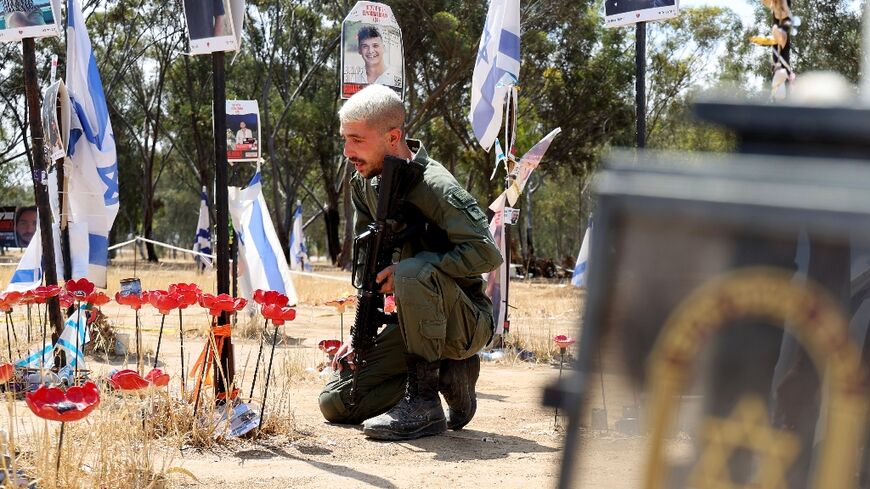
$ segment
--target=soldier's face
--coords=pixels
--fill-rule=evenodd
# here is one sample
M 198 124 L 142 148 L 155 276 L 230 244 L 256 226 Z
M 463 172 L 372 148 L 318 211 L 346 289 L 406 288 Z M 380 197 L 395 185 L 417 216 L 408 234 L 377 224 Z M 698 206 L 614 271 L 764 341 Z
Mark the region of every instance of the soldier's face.
M 389 148 L 389 133 L 384 133 L 376 128 L 371 126 L 366 121 L 349 121 L 341 124 L 340 132 L 344 142 L 344 156 L 353 163 L 355 170 L 367 179 L 380 174 L 383 166 L 383 160 Z

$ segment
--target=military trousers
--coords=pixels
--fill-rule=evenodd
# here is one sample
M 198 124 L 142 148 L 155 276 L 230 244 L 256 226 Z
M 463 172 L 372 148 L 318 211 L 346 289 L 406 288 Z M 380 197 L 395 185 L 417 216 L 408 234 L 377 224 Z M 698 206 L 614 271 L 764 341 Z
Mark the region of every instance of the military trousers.
M 490 341 L 493 331 L 492 309 L 474 303 L 453 279 L 438 270 L 428 262 L 413 257 L 398 262 L 394 278 L 395 295 L 400 325 L 387 325 L 378 335 L 374 349 L 367 354 L 366 366 L 357 373 L 357 389 L 355 402 L 351 403 L 352 372 L 347 368 L 334 372 L 318 398 L 323 416 L 330 422 L 356 424 L 387 411 L 403 396 L 406 378 L 405 353 L 415 354 L 430 362 L 445 359 L 461 360 L 476 354 Z

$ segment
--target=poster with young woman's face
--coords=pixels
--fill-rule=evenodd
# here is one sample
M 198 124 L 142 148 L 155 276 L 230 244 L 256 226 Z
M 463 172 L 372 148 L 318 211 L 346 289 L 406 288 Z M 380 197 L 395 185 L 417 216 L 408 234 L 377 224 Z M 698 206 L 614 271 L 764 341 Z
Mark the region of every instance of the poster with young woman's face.
M 678 15 L 679 4 L 679 0 L 606 0 L 605 5 L 605 27 L 614 27 L 633 24 L 635 23 L 668 19 Z
M 403 95 L 404 77 L 403 49 L 401 31 L 389 6 L 383 4 L 365 1 L 359 1 L 342 24 L 341 75 L 341 97 L 347 99 L 367 85 L 375 83 L 387 86 L 395 90 L 399 95 Z
M 239 49 L 239 39 L 241 32 L 241 20 L 243 16 L 244 0 L 183 0 L 185 19 L 188 29 L 189 49 L 191 54 L 206 54 L 221 51 L 233 51 Z M 238 22 L 234 22 L 234 16 L 239 17 Z
M 255 162 L 259 160 L 261 152 L 260 145 L 260 131 L 258 101 L 254 100 L 226 100 L 227 162 Z
M 59 0 L 0 0 L 0 41 L 16 42 L 26 38 L 35 38 L 57 36 L 61 33 L 59 25 L 60 13 L 60 5 Z

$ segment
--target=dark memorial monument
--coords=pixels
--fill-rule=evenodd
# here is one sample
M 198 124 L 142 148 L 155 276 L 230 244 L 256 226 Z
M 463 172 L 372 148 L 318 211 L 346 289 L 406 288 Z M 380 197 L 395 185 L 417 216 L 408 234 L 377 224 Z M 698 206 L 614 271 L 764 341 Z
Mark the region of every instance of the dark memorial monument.
M 868 320 L 856 315 L 870 290 L 870 109 L 818 108 L 716 101 L 696 105 L 696 116 L 732 129 L 737 137 L 738 154 L 614 153 L 597 179 L 596 229 L 591 248 L 587 303 L 580 336 L 577 371 L 546 391 L 545 403 L 565 411 L 568 421 L 560 487 L 584 487 L 584 475 L 595 468 L 583 465 L 580 426 L 589 414 L 584 405 L 597 385 L 600 351 L 605 373 L 623 372 L 637 394 L 641 432 L 647 439 L 640 488 L 869 488 L 864 448 L 867 437 L 868 394 L 865 337 Z M 672 458 L 664 447 L 674 436 L 689 399 L 697 405 L 696 414 L 679 424 L 690 436 L 691 455 Z

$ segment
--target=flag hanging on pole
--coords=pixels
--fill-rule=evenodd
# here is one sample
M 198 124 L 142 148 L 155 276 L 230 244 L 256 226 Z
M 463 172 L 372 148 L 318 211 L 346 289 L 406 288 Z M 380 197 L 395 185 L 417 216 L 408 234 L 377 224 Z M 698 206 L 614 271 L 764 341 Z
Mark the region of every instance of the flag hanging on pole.
M 505 191 L 510 207 L 515 204 L 522 192 L 532 172 L 540 163 L 553 140 L 561 132 L 561 128 L 555 128 L 527 152 L 523 156 L 512 172 L 516 177 L 511 186 Z
M 114 136 L 109 118 L 107 105 L 97 65 L 84 21 L 79 0 L 68 0 L 66 83 L 73 109 L 68 147 L 68 159 L 65 165 L 69 179 L 68 194 L 70 221 L 86 226 L 88 266 L 87 277 L 99 287 L 105 288 L 107 284 L 108 236 L 119 208 L 118 171 Z
M 472 80 L 470 121 L 475 136 L 485 150 L 489 151 L 498 133 L 502 123 L 504 99 L 510 87 L 517 83 L 520 71 L 520 0 L 490 0 L 486 22 L 481 38 Z
M 493 316 L 495 323 L 495 335 L 503 334 L 506 318 L 507 306 L 507 291 L 508 271 L 510 264 L 506 261 L 505 225 L 504 215 L 505 211 L 505 196 L 503 192 L 489 207 L 494 213 L 489 225 L 489 230 L 492 235 L 504 261 L 498 268 L 486 274 L 485 278 L 487 283 L 485 292 L 492 302 L 493 306 Z
M 590 217 L 586 232 L 584 236 L 575 266 L 571 282 L 573 286 L 581 287 L 586 286 L 587 282 L 589 247 L 593 225 L 593 221 Z
M 11 279 L 5 290 L 8 291 L 17 291 L 21 292 L 33 289 L 41 284 L 43 276 L 41 233 L 38 225 L 35 232 L 23 254 Z
M 290 239 L 289 249 L 290 261 L 290 266 L 292 270 L 302 270 L 311 271 L 311 267 L 304 239 L 302 216 L 302 202 L 297 200 L 297 202 Z
M 255 289 L 272 290 L 285 294 L 289 299 L 289 305 L 297 304 L 297 297 L 288 266 L 266 205 L 262 192 L 260 169 L 259 165 L 247 188 L 229 187 L 229 208 L 233 225 L 239 240 L 238 250 L 239 266 L 239 289 L 242 296 L 250 300 Z
M 209 216 L 207 190 L 204 185 L 201 192 L 201 201 L 196 234 L 193 249 L 195 251 L 207 255 L 212 255 L 211 244 L 211 236 Z M 212 264 L 211 258 L 201 255 L 194 255 L 200 271 L 211 268 Z

